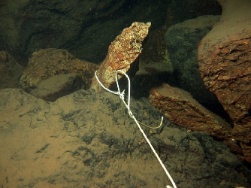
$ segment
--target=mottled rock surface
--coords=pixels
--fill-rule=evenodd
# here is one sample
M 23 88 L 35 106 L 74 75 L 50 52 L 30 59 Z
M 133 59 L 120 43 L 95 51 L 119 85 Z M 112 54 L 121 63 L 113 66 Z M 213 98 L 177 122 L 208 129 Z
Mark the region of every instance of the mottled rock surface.
M 251 5 L 251 1 L 247 0 L 225 0 L 220 2 L 222 5 L 223 12 L 219 23 L 216 24 L 213 28 L 203 39 L 200 44 L 198 51 L 198 57 L 199 65 L 202 77 L 205 84 L 208 89 L 215 94 L 227 113 L 228 113 L 234 125 L 232 133 L 236 141 L 241 142 L 246 160 L 251 163 L 251 82 L 251 13 L 250 9 Z
M 150 22 L 146 23 L 140 22 L 133 22 L 130 27 L 123 29 L 120 35 L 118 35 L 115 39 L 109 46 L 108 51 L 106 57 L 102 63 L 97 71 L 97 76 L 99 80 L 104 86 L 108 88 L 115 83 L 115 72 L 119 70 L 125 73 L 130 69 L 131 65 L 139 55 L 142 49 L 142 44 L 145 38 L 148 34 L 151 24 Z M 91 88 L 97 91 L 103 90 L 96 78 L 93 78 L 92 85 L 91 83 Z
M 71 88 L 69 91 L 74 91 L 80 88 L 78 87 L 74 87 L 76 82 L 75 81 L 80 79 L 82 82 L 83 88 L 89 88 L 92 79 L 94 75 L 94 71 L 98 69 L 98 65 L 85 61 L 77 59 L 66 50 L 60 49 L 56 49 L 48 48 L 50 49 L 45 49 L 34 52 L 21 76 L 20 81 L 22 88 L 29 92 L 37 93 L 36 97 L 37 96 L 44 96 L 44 93 L 37 94 L 39 89 L 44 88 L 47 79 L 47 90 L 53 91 L 55 93 L 54 96 L 64 96 L 65 92 L 60 93 L 60 91 L 65 90 L 63 86 L 66 86 L 68 89 Z M 61 81 L 56 82 L 59 77 L 54 76 L 61 75 L 67 75 L 71 74 L 70 80 L 62 78 Z M 51 79 L 48 82 L 49 77 Z M 67 82 L 62 82 L 64 80 Z M 55 98 L 53 96 L 53 101 Z M 52 84 L 49 83 L 54 83 L 54 85 Z M 42 84 L 42 86 L 38 85 Z M 52 95 L 52 93 L 49 94 Z
M 106 93 L 100 95 L 94 92 L 82 90 L 61 98 L 52 103 L 36 98 L 20 89 L 2 89 L 0 93 L 0 175 L 0 187 L 18 187 L 22 188 L 33 187 L 39 188 L 52 187 L 153 187 L 165 187 L 169 182 L 163 171 L 134 122 L 129 117 L 123 104 L 117 96 Z M 181 188 L 187 188 L 202 187 L 206 188 L 219 187 L 247 187 L 251 182 L 250 172 L 240 162 L 225 146 L 202 133 L 187 132 L 171 124 L 165 118 L 163 127 L 159 134 L 148 135 L 153 145 L 177 184 Z M 156 112 L 146 100 L 138 101 L 131 99 L 132 110 L 139 121 L 151 126 L 159 125 L 160 114 Z M 142 127 L 147 131 L 150 129 Z

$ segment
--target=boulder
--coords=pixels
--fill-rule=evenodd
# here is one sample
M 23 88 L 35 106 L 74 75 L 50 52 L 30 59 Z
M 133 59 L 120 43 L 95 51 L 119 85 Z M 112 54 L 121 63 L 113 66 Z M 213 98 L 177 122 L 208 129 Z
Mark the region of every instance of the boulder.
M 151 104 L 158 109 L 164 114 L 166 118 L 178 125 L 188 128 L 190 130 L 205 132 L 214 137 L 221 140 L 228 140 L 231 138 L 230 135 L 231 126 L 223 119 L 217 115 L 211 112 L 204 107 L 192 98 L 191 94 L 179 88 L 173 87 L 167 84 L 162 84 L 161 86 L 153 88 L 150 92 L 150 96 L 149 96 Z
M 148 34 L 149 28 L 151 25 L 150 21 L 146 23 L 140 22 L 133 22 L 130 27 L 125 28 L 115 39 L 109 46 L 108 51 L 106 57 L 102 63 L 96 73 L 97 78 L 94 76 L 91 86 L 91 88 L 97 91 L 103 90 L 99 82 L 104 86 L 108 88 L 116 82 L 115 76 L 116 77 L 115 71 L 122 71 L 125 73 L 130 69 L 131 65 L 138 57 L 141 52 L 142 48 L 142 43 Z M 118 78 L 122 78 L 119 75 Z M 97 79 L 98 77 L 99 83 Z
M 54 100 L 59 97 L 74 91 L 80 88 L 80 82 L 83 88 L 89 88 L 92 79 L 94 75 L 94 71 L 98 69 L 98 65 L 85 61 L 77 59 L 66 50 L 49 48 L 50 49 L 44 49 L 34 52 L 22 74 L 20 79 L 20 83 L 23 89 L 37 96 L 45 99 Z M 47 96 L 55 96 L 53 98 Z
M 202 40 L 198 48 L 198 58 L 199 66 L 202 78 L 207 88 L 216 95 L 218 99 L 230 117 L 234 126 L 232 132 L 233 137 L 243 148 L 244 155 L 247 161 L 251 163 L 251 82 L 251 10 L 250 12 L 251 4 L 251 0 L 221 0 L 220 2 L 223 11 L 220 20 L 206 36 Z

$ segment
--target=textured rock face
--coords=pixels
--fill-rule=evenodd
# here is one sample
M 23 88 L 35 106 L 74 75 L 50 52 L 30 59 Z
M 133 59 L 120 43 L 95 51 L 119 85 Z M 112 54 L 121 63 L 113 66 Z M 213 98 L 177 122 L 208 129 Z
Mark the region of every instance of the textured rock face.
M 247 0 L 232 0 L 234 1 L 227 0 L 220 1 L 223 11 L 220 21 L 203 39 L 200 44 L 198 51 L 198 58 L 201 74 L 204 82 L 208 89 L 214 93 L 232 120 L 234 125 L 232 132 L 234 139 L 241 143 L 246 160 L 251 162 L 251 81 L 251 13 L 250 9 L 251 5 L 251 1 Z
M 50 49 L 45 49 L 35 52 L 29 60 L 27 67 L 24 70 L 20 79 L 20 83 L 22 88 L 40 98 L 54 100 L 57 98 L 80 88 L 76 85 L 81 85 L 80 83 L 78 84 L 79 80 L 82 80 L 83 88 L 89 88 L 90 84 L 94 74 L 94 71 L 98 69 L 98 65 L 85 61 L 80 60 L 76 58 L 72 55 L 66 50 L 48 48 Z M 48 97 L 53 96 L 55 97 Z M 60 81 L 57 80 L 60 79 Z
M 149 97 L 152 105 L 158 109 L 171 121 L 177 124 L 192 130 L 198 131 L 205 132 L 219 139 L 224 140 L 230 140 L 230 125 L 221 118 L 215 114 L 209 111 L 201 105 L 195 100 L 193 98 L 189 93 L 181 89 L 173 87 L 167 84 L 162 84 L 164 85 L 151 89 Z
M 142 43 L 145 38 L 148 34 L 149 28 L 151 25 L 151 23 L 134 22 L 130 27 L 124 29 L 121 34 L 117 36 L 113 42 L 109 46 L 107 55 L 105 59 L 100 66 L 97 72 L 97 77 L 98 75 L 99 80 L 105 87 L 109 88 L 115 81 L 115 72 L 119 70 L 125 73 L 128 71 L 131 65 L 135 60 L 141 52 L 142 48 Z M 97 80 L 94 77 L 91 87 L 97 91 L 101 89 L 103 90 Z

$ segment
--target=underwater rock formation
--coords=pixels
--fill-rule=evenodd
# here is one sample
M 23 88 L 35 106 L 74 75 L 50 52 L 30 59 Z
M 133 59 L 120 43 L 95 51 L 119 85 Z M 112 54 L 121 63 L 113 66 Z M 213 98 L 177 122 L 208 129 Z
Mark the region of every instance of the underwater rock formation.
M 29 60 L 27 67 L 25 68 L 20 79 L 20 83 L 23 89 L 31 93 L 40 98 L 54 100 L 59 97 L 76 90 L 80 87 L 74 88 L 74 85 L 78 79 L 82 81 L 83 88 L 89 88 L 94 71 L 98 69 L 98 65 L 91 63 L 86 61 L 80 60 L 71 55 L 67 50 L 50 48 L 48 49 L 44 49 L 34 52 L 32 56 Z M 61 75 L 60 81 L 58 81 L 59 75 Z M 65 88 L 67 85 L 67 93 Z M 50 79 L 49 82 L 45 80 Z M 46 81 L 49 84 L 45 84 Z M 61 90 L 62 94 L 59 94 Z M 50 78 L 54 77 L 55 79 Z M 42 86 L 38 85 L 42 84 Z
M 115 81 L 114 76 L 114 72 L 117 70 L 121 70 L 127 72 L 131 65 L 141 52 L 142 48 L 142 42 L 147 35 L 151 23 L 143 23 L 135 22 L 128 28 L 124 29 L 120 35 L 113 41 L 109 47 L 107 56 L 100 66 L 89 62 L 80 60 L 71 55 L 67 50 L 50 48 L 48 49 L 44 49 L 34 52 L 21 76 L 20 81 L 22 88 L 39 98 L 44 98 L 42 99 L 53 101 L 64 95 L 73 92 L 81 87 L 74 88 L 73 85 L 82 85 L 78 82 L 81 78 L 85 89 L 91 88 L 99 91 L 100 86 L 94 77 L 94 71 L 98 70 L 98 76 L 101 82 L 108 88 Z
M 142 43 L 148 33 L 149 28 L 151 23 L 134 22 L 130 27 L 124 29 L 121 34 L 117 36 L 113 42 L 109 45 L 108 52 L 105 59 L 101 64 L 97 72 L 97 75 L 102 84 L 108 88 L 115 82 L 115 74 L 116 70 L 120 70 L 126 72 L 128 71 L 131 65 L 135 60 L 141 52 L 142 48 Z M 92 83 L 91 88 L 97 91 L 102 89 L 100 85 L 94 77 Z
M 251 0 L 219 0 L 223 11 L 219 22 L 213 28 L 203 39 L 200 44 L 198 50 L 198 56 L 199 66 L 203 80 L 207 88 L 216 95 L 219 101 L 229 115 L 234 125 L 232 132 L 233 138 L 239 143 L 243 149 L 245 160 L 251 163 L 251 82 L 251 13 L 250 9 L 251 5 Z
M 167 84 L 162 84 L 161 86 L 153 88 L 150 92 L 149 98 L 152 105 L 158 109 L 171 121 L 178 125 L 185 127 L 189 129 L 198 131 L 205 132 L 221 140 L 226 140 L 230 139 L 230 125 L 224 120 L 215 114 L 211 112 L 201 105 L 195 100 L 193 98 L 190 93 L 178 88 L 171 86 Z

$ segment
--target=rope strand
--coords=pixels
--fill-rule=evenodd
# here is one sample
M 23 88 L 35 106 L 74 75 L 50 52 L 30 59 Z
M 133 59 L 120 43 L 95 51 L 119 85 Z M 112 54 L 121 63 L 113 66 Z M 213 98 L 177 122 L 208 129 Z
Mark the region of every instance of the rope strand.
M 118 91 L 113 91 L 105 87 L 100 81 L 97 75 L 97 70 L 95 73 L 95 77 L 102 88 L 111 93 L 119 96 L 122 101 L 126 107 L 128 111 L 129 116 L 134 120 L 143 136 L 147 142 L 152 151 L 156 157 L 161 166 L 169 179 L 171 182 L 173 186 L 174 187 L 167 185 L 166 188 L 177 188 L 176 184 L 175 183 L 170 174 L 163 163 L 156 151 L 152 145 L 150 141 L 147 137 L 145 133 L 140 125 L 138 121 L 133 114 L 130 108 L 130 93 L 131 85 L 129 76 L 124 72 L 120 70 L 119 69 L 116 73 L 115 78 Z M 125 91 L 124 89 L 121 93 L 118 81 L 118 73 L 120 73 L 127 77 L 128 83 L 128 89 L 127 104 L 124 99 Z M 159 126 L 161 126 L 163 121 L 163 116 L 161 119 L 161 122 Z

